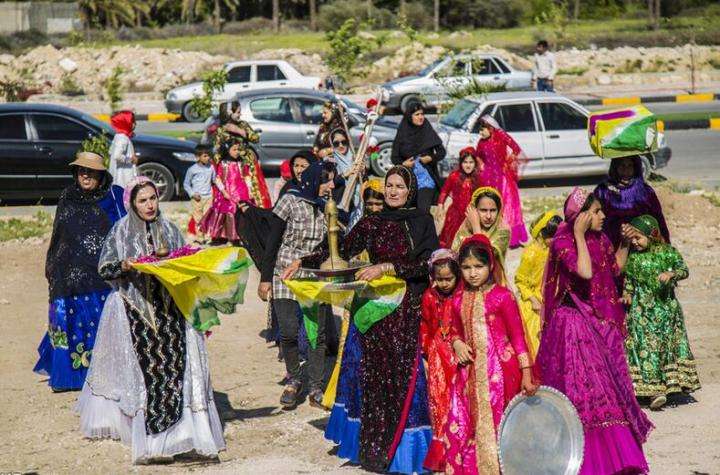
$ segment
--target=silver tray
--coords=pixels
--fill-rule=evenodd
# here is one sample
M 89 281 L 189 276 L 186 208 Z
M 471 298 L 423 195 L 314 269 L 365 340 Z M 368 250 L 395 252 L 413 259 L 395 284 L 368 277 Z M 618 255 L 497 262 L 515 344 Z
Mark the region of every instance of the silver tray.
M 574 406 L 564 394 L 552 387 L 540 386 L 534 396 L 528 397 L 520 394 L 511 400 L 503 415 L 498 431 L 499 460 L 502 473 L 506 475 L 576 475 L 581 468 L 584 450 L 584 436 L 583 427 Z
M 345 269 L 334 270 L 328 269 L 317 269 L 301 267 L 299 270 L 313 278 L 319 280 L 333 282 L 349 282 L 355 280 L 355 274 L 361 269 L 371 265 L 370 263 L 357 261 L 349 261 L 349 267 Z

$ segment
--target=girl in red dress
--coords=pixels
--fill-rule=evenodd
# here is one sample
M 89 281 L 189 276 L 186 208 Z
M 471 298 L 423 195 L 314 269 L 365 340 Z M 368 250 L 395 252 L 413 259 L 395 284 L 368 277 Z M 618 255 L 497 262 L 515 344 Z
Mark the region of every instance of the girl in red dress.
M 457 231 L 465 219 L 467 209 L 474 191 L 481 186 L 480 175 L 483 164 L 477 160 L 475 151 L 473 147 L 467 147 L 460 151 L 459 167 L 450 173 L 441 190 L 438 200 L 438 206 L 445 210 L 445 220 L 439 238 L 441 247 L 450 248 Z
M 428 387 L 433 437 L 429 450 L 424 462 L 424 467 L 435 472 L 442 472 L 445 468 L 445 450 L 441 437 L 450 404 L 450 386 L 457 366 L 457 362 L 448 341 L 448 335 L 450 328 L 452 298 L 459 280 L 459 269 L 456 252 L 448 249 L 438 249 L 430 256 L 429 263 L 432 286 L 425 291 L 422 298 L 422 317 L 420 329 L 420 338 L 423 354 L 427 362 Z

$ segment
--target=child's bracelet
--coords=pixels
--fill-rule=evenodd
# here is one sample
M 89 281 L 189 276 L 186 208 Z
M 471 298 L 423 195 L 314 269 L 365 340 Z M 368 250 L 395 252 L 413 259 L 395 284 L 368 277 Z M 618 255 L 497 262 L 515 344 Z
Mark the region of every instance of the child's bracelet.
M 532 369 L 533 367 L 533 365 L 529 365 L 531 366 L 525 366 L 520 368 L 521 370 L 528 369 Z

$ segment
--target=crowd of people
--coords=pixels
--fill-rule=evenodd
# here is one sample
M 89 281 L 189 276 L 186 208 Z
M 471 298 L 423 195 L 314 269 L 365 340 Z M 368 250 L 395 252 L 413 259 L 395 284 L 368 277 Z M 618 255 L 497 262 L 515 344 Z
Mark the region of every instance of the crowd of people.
M 542 384 L 563 392 L 576 408 L 586 436 L 581 474 L 648 473 L 642 446 L 653 426 L 640 405 L 659 410 L 673 393 L 691 393 L 700 387 L 675 286 L 689 271 L 671 240 L 659 200 L 643 177 L 639 157 L 613 158 L 608 178 L 591 193 L 575 187 L 562 208 L 540 214 L 526 227 L 517 184 L 525 154 L 491 116 L 483 116 L 478 146 L 461 150 L 457 169 L 443 182 L 437 165 L 447 153 L 419 103 L 410 105 L 404 115 L 391 151 L 394 165 L 382 180 L 366 176 L 364 162 L 355 159 L 340 103 L 327 102 L 314 148 L 289 158 L 272 197 L 251 144 L 260 137 L 241 117 L 238 103 L 223 105 L 211 146 L 197 145 L 197 162 L 183 180 L 193 211 L 188 234 L 195 245 L 237 245 L 245 247 L 260 271 L 259 298 L 269 302 L 268 332 L 278 344 L 286 372 L 280 405 L 290 411 L 303 401 L 330 414 L 324 437 L 337 444 L 337 456 L 371 471 L 395 473 L 447 472 L 456 474 L 499 473 L 497 431 L 503 413 L 515 395 L 533 395 Z M 133 270 L 133 262 L 162 248 L 171 251 L 185 246 L 184 233 L 161 214 L 156 186 L 147 178 L 135 176 L 131 112 L 112 117 L 118 131 L 107 166 L 95 152 L 80 152 L 71 166 L 75 182 L 64 191 L 58 205 L 46 266 L 50 298 L 48 330 L 40 346 L 36 371 L 48 374 L 52 391 L 81 390 L 77 406 L 82 434 L 90 438 L 110 437 L 131 445 L 135 463 L 151 463 L 189 452 L 214 459 L 225 444 L 210 381 L 205 337 L 185 320 L 167 290 L 154 277 Z M 307 268 L 317 268 L 329 257 L 327 204 L 330 197 L 339 203 L 352 176 L 359 177 L 349 208 L 338 213 L 343 230 L 338 249 L 343 258 L 368 262 L 354 276 L 359 282 L 392 276 L 405 282 L 403 299 L 393 312 L 359 329 L 350 310 L 336 316 L 333 307 L 320 303 L 310 345 L 299 301 L 285 282 L 310 277 Z M 524 246 L 513 286 L 506 264 L 507 249 Z M 329 383 L 323 380 L 327 353 L 338 355 Z

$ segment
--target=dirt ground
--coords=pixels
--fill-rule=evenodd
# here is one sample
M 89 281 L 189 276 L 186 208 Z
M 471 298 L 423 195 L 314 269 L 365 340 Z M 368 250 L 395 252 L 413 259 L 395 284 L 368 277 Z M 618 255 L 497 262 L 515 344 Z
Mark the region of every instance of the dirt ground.
M 328 415 L 305 404 L 290 412 L 280 411 L 278 404 L 284 367 L 277 359 L 277 350 L 268 346 L 259 335 L 265 326 L 266 308 L 255 296 L 257 273 L 252 272 L 245 303 L 234 315 L 223 318 L 223 324 L 215 329 L 208 343 L 215 394 L 224 424 L 227 447 L 218 464 L 178 463 L 166 466 L 132 467 L 130 449 L 113 440 L 93 441 L 83 439 L 78 430 L 78 418 L 73 409 L 77 393 L 52 394 L 44 378 L 31 372 L 37 357 L 36 349 L 46 328 L 47 316 L 47 286 L 43 273 L 47 239 L 0 243 L 0 432 L 0 472 L 75 473 L 176 473 L 189 471 L 214 474 L 227 473 L 362 473 L 360 469 L 346 465 L 333 455 L 333 445 L 324 439 L 322 431 Z M 685 257 L 691 270 L 690 278 L 680 284 L 678 293 L 684 309 L 691 343 L 697 360 L 703 388 L 693 395 L 694 399 L 649 414 L 656 427 L 645 448 L 653 474 L 720 474 L 720 289 L 720 210 L 700 196 L 661 194 L 675 244 Z M 520 252 L 512 251 L 509 257 L 509 269 L 515 270 Z

